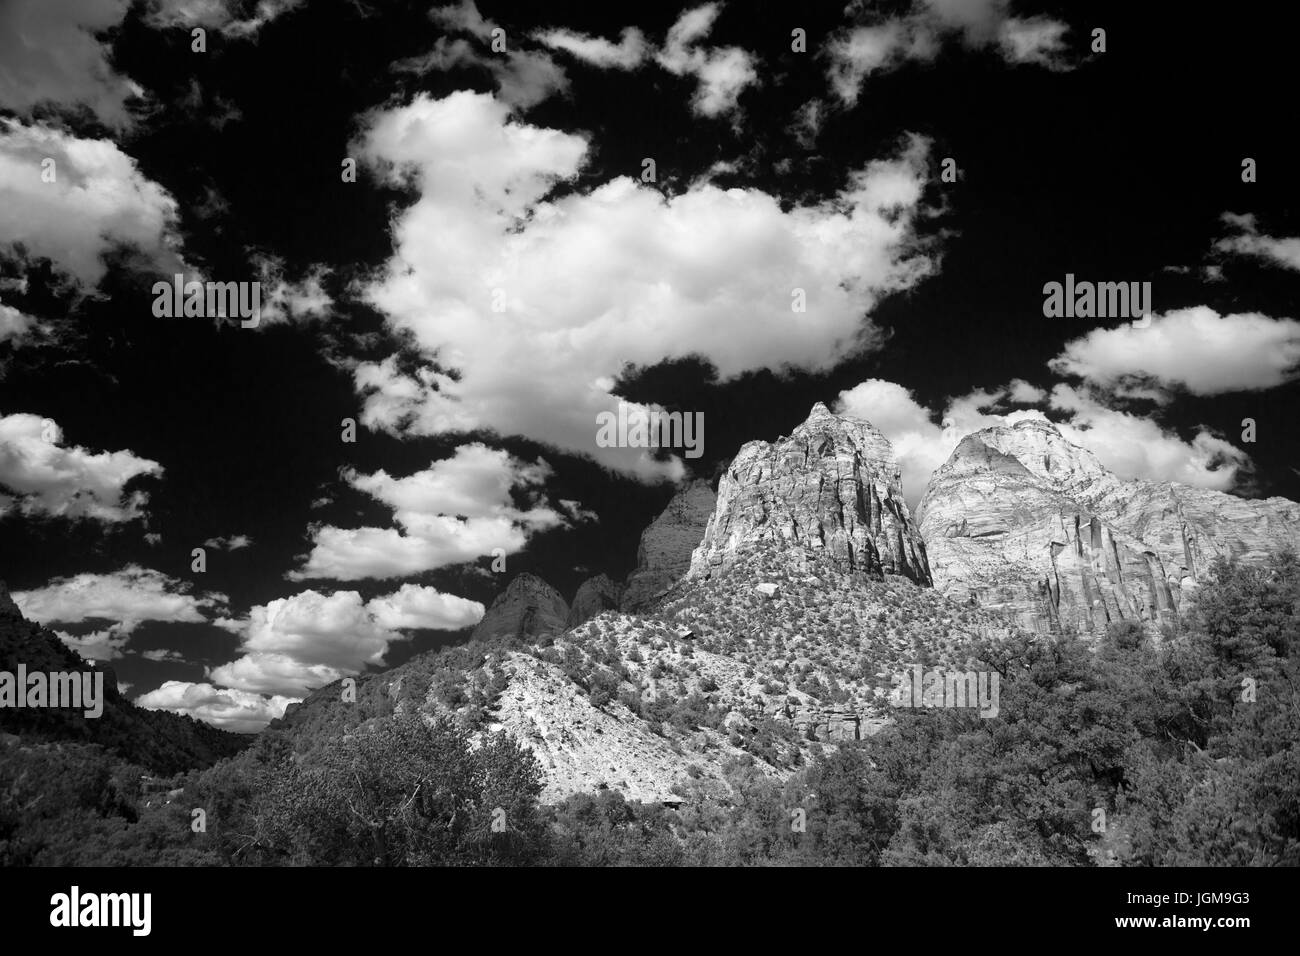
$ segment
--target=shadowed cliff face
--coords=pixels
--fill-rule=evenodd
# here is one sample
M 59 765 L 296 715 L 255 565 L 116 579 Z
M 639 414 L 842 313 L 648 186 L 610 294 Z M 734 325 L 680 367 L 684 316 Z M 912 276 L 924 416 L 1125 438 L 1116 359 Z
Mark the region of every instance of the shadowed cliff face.
M 569 607 L 558 592 L 543 580 L 532 574 L 524 573 L 516 576 L 492 604 L 473 632 L 473 639 L 484 640 L 506 637 L 528 640 L 542 635 L 558 633 L 564 630 L 569 614 Z
M 1067 441 L 1049 422 L 1024 420 L 1014 425 L 990 428 L 966 437 L 935 475 L 917 512 L 937 587 L 953 599 L 1011 612 L 1026 626 L 1044 632 L 1061 623 L 1095 635 L 1113 621 L 1132 620 L 1151 625 L 1177 614 L 1187 593 L 1202 580 L 1216 556 L 1256 562 L 1275 550 L 1300 544 L 1300 506 L 1284 499 L 1251 500 L 1177 484 L 1122 480 L 1107 470 L 1091 453 Z
M 623 610 L 634 611 L 643 609 L 680 579 L 689 569 L 693 550 L 698 546 L 718 499 L 707 481 L 696 480 L 682 487 L 673 498 L 665 510 L 643 533 L 639 544 L 637 568 L 629 576 L 621 601 Z
M 717 507 L 692 558 L 691 576 L 699 576 L 733 563 L 738 554 L 759 541 L 777 541 L 790 546 L 827 551 L 844 570 L 902 575 L 923 586 L 932 583 L 925 545 L 903 498 L 899 469 L 889 442 L 867 421 L 834 415 L 819 402 L 808 418 L 787 437 L 774 443 L 758 441 L 744 445 L 720 482 Z

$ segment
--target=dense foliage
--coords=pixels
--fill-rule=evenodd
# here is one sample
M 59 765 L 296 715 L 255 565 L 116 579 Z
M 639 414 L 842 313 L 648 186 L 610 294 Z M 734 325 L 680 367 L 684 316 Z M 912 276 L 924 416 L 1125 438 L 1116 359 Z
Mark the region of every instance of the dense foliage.
M 629 803 L 614 791 L 575 795 L 556 806 L 540 806 L 541 771 L 532 755 L 504 735 L 478 734 L 450 717 L 428 722 L 412 713 L 372 714 L 358 725 L 295 748 L 283 733 L 270 730 L 243 754 L 171 781 L 181 792 L 171 802 L 133 792 L 134 769 L 90 745 L 8 743 L 0 752 L 0 864 L 27 863 L 689 865 L 1297 865 L 1300 857 L 1300 561 L 1284 554 L 1257 568 L 1220 564 L 1182 621 L 1155 639 L 1129 624 L 1115 626 L 1095 648 L 1067 633 L 1051 639 L 990 640 L 981 658 L 1001 675 L 1000 714 L 985 720 L 968 710 L 901 710 L 893 726 L 869 739 L 830 748 L 780 783 L 739 758 L 727 768 L 731 799 L 719 803 L 716 790 L 684 788 L 677 808 Z M 204 833 L 191 826 L 194 807 L 207 813 Z M 593 680 L 592 692 L 603 696 L 613 685 Z

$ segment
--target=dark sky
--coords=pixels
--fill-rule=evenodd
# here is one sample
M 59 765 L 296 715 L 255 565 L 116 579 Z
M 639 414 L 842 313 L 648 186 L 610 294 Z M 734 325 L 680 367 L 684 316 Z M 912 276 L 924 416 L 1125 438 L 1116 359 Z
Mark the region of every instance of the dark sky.
M 157 27 L 136 4 L 105 39 L 113 68 L 148 94 L 128 130 L 104 125 L 88 112 L 0 107 L 0 116 L 53 124 L 82 138 L 109 137 L 176 201 L 185 258 L 215 276 L 247 277 L 254 252 L 278 257 L 293 278 L 324 265 L 333 305 L 327 318 L 247 332 L 201 320 L 153 318 L 149 290 L 158 270 L 115 258 L 92 298 L 71 295 L 54 265 L 8 263 L 3 275 L 27 275 L 26 292 L 0 290 L 5 304 L 40 318 L 53 332 L 43 344 L 0 344 L 0 414 L 25 412 L 56 420 L 68 446 L 129 451 L 166 469 L 128 485 L 149 494 L 143 518 L 113 524 L 12 511 L 0 520 L 0 575 L 14 591 L 39 589 L 55 578 L 140 566 L 228 597 L 231 617 L 305 589 L 359 591 L 365 600 L 415 582 L 488 604 L 505 582 L 483 571 L 490 559 L 381 580 L 285 580 L 310 549 L 310 525 L 388 527 L 392 511 L 343 482 L 340 468 L 409 476 L 473 439 L 552 466 L 545 498 L 576 500 L 600 519 L 533 534 L 508 571 L 536 570 L 568 597 L 586 575 L 629 571 L 640 532 L 672 495 L 671 484 L 646 484 L 529 437 L 479 432 L 400 437 L 361 427 L 355 445 L 339 442 L 339 421 L 362 410 L 347 363 L 399 354 L 414 367 L 422 363 L 356 290 L 394 254 L 394 223 L 419 192 L 381 184 L 364 171 L 356 184 L 341 183 L 339 168 L 370 112 L 465 89 L 492 93 L 498 85 L 482 65 L 396 73 L 391 64 L 427 54 L 447 31 L 429 16 L 430 3 L 315 1 L 286 11 L 247 39 L 209 30 L 207 54 L 192 54 L 188 29 Z M 738 111 L 718 118 L 692 113 L 695 79 L 647 65 L 636 71 L 598 70 L 559 53 L 569 88 L 513 115 L 520 123 L 588 134 L 594 154 L 578 179 L 559 190 L 588 191 L 655 158 L 663 191 L 680 191 L 717 162 L 740 162 L 718 185 L 760 189 L 787 204 L 817 202 L 842 188 L 847 172 L 895 152 L 906 133 L 929 137 L 930 175 L 915 232 L 932 250 L 936 271 L 879 303 L 869 318 L 881 332 L 879 347 L 812 372 L 760 369 L 720 383 L 706 358 L 624 369 L 618 388 L 623 398 L 705 413 L 704 457 L 686 463 L 695 475 L 711 476 L 747 440 L 785 435 L 812 406 L 873 377 L 901 384 L 937 418 L 948 399 L 1022 379 L 1045 390 L 1069 378 L 1047 368 L 1068 341 L 1112 320 L 1044 319 L 1042 284 L 1072 272 L 1083 278 L 1152 282 L 1156 313 L 1207 305 L 1220 315 L 1257 312 L 1274 319 L 1300 317 L 1298 273 L 1262 256 L 1215 257 L 1224 212 L 1255 215 L 1260 235 L 1297 236 L 1293 37 L 1269 5 L 1233 4 L 1199 16 L 1183 4 L 1015 4 L 1014 13 L 1067 22 L 1062 69 L 1010 63 L 993 48 L 947 37 L 933 60 L 899 62 L 868 77 L 854 106 L 837 102 L 828 87 L 824 47 L 837 30 L 908 13 L 910 4 L 877 4 L 847 15 L 842 4 L 729 3 L 716 20 L 707 43 L 744 48 L 758 60 L 758 80 L 741 91 Z M 1250 456 L 1236 491 L 1299 498 L 1295 384 L 1197 395 L 1173 381 L 1162 404 L 1110 393 L 1109 407 L 1149 418 L 1186 443 L 1204 428 Z M 137 694 L 169 680 L 203 681 L 206 669 L 235 659 L 240 638 L 209 624 L 144 621 L 112 665 Z M 547 26 L 613 39 L 631 25 L 658 42 L 688 6 L 569 3 L 507 4 L 483 0 L 478 9 L 515 39 Z M 206 575 L 190 572 L 190 550 L 210 537 L 249 534 L 255 544 L 236 551 L 209 550 Z M 790 131 L 796 112 L 813 99 L 827 104 L 816 139 L 802 141 Z M 444 631 L 420 631 L 387 651 L 390 665 L 446 637 Z M 938 160 L 951 155 L 961 171 L 957 184 L 938 181 Z M 1259 420 L 1259 441 L 1240 444 L 1242 418 Z M 790 30 L 807 29 L 809 53 L 791 52 Z M 1106 28 L 1107 52 L 1089 52 L 1089 31 Z M 176 650 L 184 662 L 145 660 L 143 650 Z M 1258 182 L 1242 183 L 1241 158 L 1257 159 Z M 522 363 L 508 372 L 524 381 L 538 372 Z M 90 619 L 65 629 L 81 633 L 106 623 Z

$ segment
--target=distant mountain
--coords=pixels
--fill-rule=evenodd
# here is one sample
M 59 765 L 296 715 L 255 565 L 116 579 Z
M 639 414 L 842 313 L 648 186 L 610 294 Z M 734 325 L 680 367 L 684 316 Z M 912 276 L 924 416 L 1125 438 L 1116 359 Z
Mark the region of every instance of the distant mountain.
M 1066 624 L 1085 634 L 1099 634 L 1113 621 L 1132 620 L 1149 626 L 1175 615 L 1218 556 L 1254 564 L 1287 547 L 1300 547 L 1300 504 L 1281 498 L 1254 500 L 1179 484 L 1123 480 L 1113 474 L 1091 453 L 1066 440 L 1048 421 L 1028 420 L 967 435 L 933 477 L 917 511 L 936 587 L 953 600 L 1011 613 L 1022 625 L 1041 633 Z
M 104 711 L 98 718 L 86 718 L 81 710 L 45 708 L 0 708 L 0 732 L 17 735 L 23 742 L 68 742 L 99 745 L 116 756 L 162 775 L 206 767 L 243 749 L 253 738 L 229 733 L 189 717 L 135 707 L 119 693 L 114 673 L 108 666 L 92 666 L 64 645 L 52 631 L 25 620 L 4 586 L 0 582 L 0 670 L 16 674 L 20 663 L 28 672 L 102 672 L 104 676 Z

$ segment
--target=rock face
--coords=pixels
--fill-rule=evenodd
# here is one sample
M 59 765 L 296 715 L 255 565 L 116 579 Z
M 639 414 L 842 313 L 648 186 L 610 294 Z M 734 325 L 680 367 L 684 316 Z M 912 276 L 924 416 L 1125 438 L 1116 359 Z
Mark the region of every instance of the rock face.
M 642 609 L 684 575 L 690 567 L 692 553 L 703 537 L 707 524 L 718 499 L 707 481 L 697 480 L 686 485 L 676 494 L 662 514 L 643 532 L 638 550 L 638 566 L 629 576 L 621 602 L 623 610 L 634 611 Z
M 730 565 L 746 545 L 766 540 L 809 549 L 826 549 L 844 570 L 904 575 L 922 586 L 932 583 L 925 545 L 903 498 L 899 469 L 890 444 L 868 421 L 834 415 L 820 402 L 790 436 L 773 443 L 758 441 L 745 443 L 720 482 L 717 507 L 692 558 L 690 574 L 693 578 Z
M 571 628 L 588 620 L 607 610 L 615 610 L 619 608 L 624 586 L 611 580 L 607 575 L 601 574 L 586 581 L 579 587 L 571 604 L 566 622 L 566 628 Z
M 568 605 L 557 591 L 537 576 L 524 572 L 514 578 L 503 593 L 496 598 L 473 632 L 473 639 L 485 639 L 509 636 L 526 640 L 548 633 L 558 633 L 564 629 L 569 612 Z
M 1300 545 L 1300 505 L 1282 498 L 1251 500 L 1178 484 L 1122 480 L 1107 470 L 1094 455 L 1066 440 L 1050 422 L 1028 420 L 968 435 L 933 477 L 917 513 L 936 585 L 949 598 L 1012 612 L 1024 625 L 1045 633 L 1061 623 L 1095 635 L 1115 620 L 1153 624 L 1177 614 L 1184 598 L 1204 577 L 1216 556 L 1254 562 L 1283 547 Z

